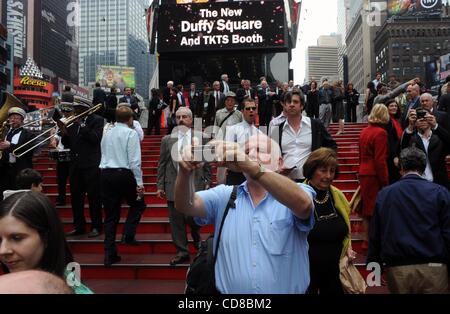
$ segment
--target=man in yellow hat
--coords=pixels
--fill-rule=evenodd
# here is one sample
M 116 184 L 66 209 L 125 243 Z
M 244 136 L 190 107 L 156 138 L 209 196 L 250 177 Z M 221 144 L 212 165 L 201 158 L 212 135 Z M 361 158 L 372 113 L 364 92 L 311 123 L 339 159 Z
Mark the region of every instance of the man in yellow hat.
M 18 173 L 22 170 L 28 168 L 32 168 L 33 164 L 32 165 L 33 150 L 18 158 L 13 155 L 14 150 L 30 140 L 33 136 L 33 134 L 22 127 L 27 113 L 22 109 L 18 107 L 11 107 L 8 112 L 8 120 L 9 128 L 5 138 L 0 138 L 0 151 L 2 151 L 2 157 L 0 161 L 0 194 L 1 196 L 6 189 L 15 189 L 15 180 Z M 20 151 L 16 153 L 24 152 L 28 147 L 32 147 L 33 143 Z

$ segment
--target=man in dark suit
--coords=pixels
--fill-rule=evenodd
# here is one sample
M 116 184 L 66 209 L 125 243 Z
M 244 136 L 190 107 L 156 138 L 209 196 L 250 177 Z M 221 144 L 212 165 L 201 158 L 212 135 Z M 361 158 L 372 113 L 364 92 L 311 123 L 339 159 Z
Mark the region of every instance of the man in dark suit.
M 198 141 L 198 143 L 203 143 L 202 133 L 197 134 L 191 129 L 193 122 L 193 118 L 191 110 L 185 107 L 180 107 L 176 114 L 177 130 L 174 130 L 171 135 L 168 135 L 163 138 L 161 144 L 160 157 L 158 167 L 157 196 L 162 199 L 166 199 L 168 205 L 172 238 L 177 250 L 177 255 L 171 260 L 170 264 L 173 265 L 179 264 L 189 260 L 188 240 L 186 234 L 185 225 L 188 224 L 191 228 L 191 234 L 194 242 L 194 246 L 198 249 L 201 240 L 199 231 L 200 227 L 196 225 L 192 218 L 186 216 L 176 210 L 174 202 L 174 193 L 175 183 L 179 167 L 177 160 L 180 160 L 180 152 L 188 146 L 192 145 L 193 141 Z M 194 183 L 196 191 L 208 189 L 211 184 L 211 167 L 206 163 L 204 166 L 196 171 L 195 176 Z M 173 151 L 178 153 L 177 157 L 172 155 Z M 175 144 L 176 149 L 173 148 Z
M 196 89 L 196 84 L 191 82 L 188 97 L 189 107 L 193 113 L 195 118 L 202 118 L 202 104 L 200 104 L 200 97 L 199 93 Z
M 179 107 L 186 107 L 186 100 L 184 96 L 184 89 L 183 85 L 179 84 L 181 85 L 177 85 L 177 97 L 179 105 Z
M 93 99 L 92 103 L 95 105 L 100 104 L 105 104 L 106 98 L 107 96 L 105 92 L 101 87 L 99 82 L 98 82 L 94 85 L 96 86 L 93 92 Z M 72 101 L 73 103 L 73 100 Z
M 229 79 L 227 74 L 223 74 L 221 75 L 220 88 L 220 92 L 224 94 L 229 93 L 227 92 L 231 91 L 229 84 Z
M 132 90 L 130 87 L 126 87 L 124 90 L 124 95 L 123 97 L 119 99 L 119 103 L 126 103 L 130 104 L 131 108 L 135 114 L 135 121 L 140 115 L 140 110 L 139 103 L 136 97 L 132 95 Z
M 14 150 L 29 141 L 34 137 L 32 133 L 22 128 L 26 114 L 24 110 L 18 107 L 11 107 L 8 112 L 8 122 L 10 126 L 5 138 L 0 139 L 0 151 L 2 154 L 0 161 L 0 199 L 4 191 L 10 189 L 15 189 L 15 180 L 17 175 L 21 170 L 32 167 L 33 150 L 20 157 L 16 157 L 12 154 Z M 31 144 L 26 146 L 16 153 L 22 153 L 35 144 Z
M 85 233 L 85 229 L 86 221 L 84 215 L 84 202 L 86 193 L 88 197 L 90 214 L 92 222 L 91 231 L 87 237 L 95 237 L 99 236 L 102 229 L 102 220 L 100 190 L 100 173 L 99 166 L 101 158 L 101 150 L 100 145 L 102 137 L 104 124 L 104 119 L 96 114 L 89 114 L 78 119 L 68 128 L 61 126 L 62 140 L 64 147 L 71 149 L 72 160 L 70 170 L 70 187 L 72 208 L 74 220 L 74 230 L 68 233 L 67 236 L 80 235 Z M 91 105 L 88 100 L 77 98 L 74 103 L 74 115 L 78 115 L 90 109 Z
M 267 81 L 263 80 L 260 86 L 257 91 L 258 99 L 258 103 L 259 125 L 262 126 L 268 126 L 272 118 L 273 108 L 273 98 L 275 94 L 270 88 L 267 83 Z
M 407 87 L 407 94 L 408 102 L 407 102 L 404 110 L 402 115 L 402 119 L 401 123 L 404 130 L 408 125 L 408 114 L 409 110 L 413 109 L 417 109 L 420 105 L 420 88 L 418 84 L 412 84 Z
M 251 86 L 250 80 L 243 80 L 243 87 L 238 89 L 236 93 L 236 96 L 238 104 L 238 110 L 242 110 L 243 106 L 243 100 L 247 98 L 254 99 L 256 98 L 256 94 L 254 90 Z
M 174 82 L 172 81 L 168 81 L 165 88 L 163 90 L 163 101 L 167 104 L 169 105 L 170 103 L 171 98 L 172 94 L 172 90 L 174 86 Z
M 446 112 L 435 109 L 433 105 L 434 101 L 432 95 L 428 93 L 425 93 L 421 95 L 420 100 L 421 104 L 421 108 L 428 110 L 430 113 L 436 117 L 436 120 L 439 125 L 443 126 L 446 131 L 450 133 L 450 125 L 449 114 Z
M 221 109 L 224 108 L 225 104 L 224 105 L 225 98 L 225 94 L 220 91 L 220 83 L 219 81 L 215 81 L 213 84 L 213 88 L 212 95 L 214 99 L 215 109 L 216 111 Z
M 210 86 L 208 82 L 204 82 L 204 89 L 200 97 L 201 99 L 201 105 L 202 109 L 201 109 L 204 122 L 204 126 L 206 127 L 210 126 L 214 124 L 214 122 L 216 111 L 215 103 L 216 101 L 214 96 L 213 91 L 210 90 Z
M 450 84 L 448 84 L 447 87 L 447 93 L 441 96 L 439 100 L 439 102 L 438 109 L 447 113 L 448 114 L 450 114 Z
M 449 189 L 449 181 L 446 166 L 446 157 L 450 152 L 450 135 L 446 129 L 436 121 L 436 117 L 427 110 L 420 108 L 416 110 L 411 110 L 408 117 L 409 121 L 409 126 L 404 132 L 401 141 L 401 147 L 402 149 L 413 146 L 417 147 L 427 155 L 427 166 L 424 175 L 426 179 Z

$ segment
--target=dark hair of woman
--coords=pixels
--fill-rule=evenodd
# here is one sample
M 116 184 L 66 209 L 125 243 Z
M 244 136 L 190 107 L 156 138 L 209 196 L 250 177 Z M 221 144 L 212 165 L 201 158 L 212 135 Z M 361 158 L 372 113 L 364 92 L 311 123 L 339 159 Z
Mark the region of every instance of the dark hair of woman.
M 33 191 L 17 193 L 0 202 L 0 220 L 6 216 L 10 215 L 38 232 L 45 246 L 45 249 L 41 260 L 39 269 L 45 271 L 52 273 L 63 278 L 67 264 L 73 262 L 73 257 L 67 244 L 62 223 L 53 204 L 49 200 L 46 196 L 40 193 Z M 1 264 L 3 269 L 7 274 L 9 272 L 5 265 Z
M 389 107 L 389 105 L 392 103 L 396 103 L 397 105 L 397 112 L 394 116 L 395 119 L 400 119 L 401 115 L 401 109 L 396 100 L 394 99 L 390 99 L 385 102 L 386 107 L 390 108 Z
M 321 148 L 311 153 L 311 154 L 305 163 L 303 167 L 303 172 L 306 179 L 310 180 L 313 176 L 316 170 L 321 167 L 335 167 L 335 180 L 338 176 L 338 158 L 337 153 L 333 150 L 329 148 Z

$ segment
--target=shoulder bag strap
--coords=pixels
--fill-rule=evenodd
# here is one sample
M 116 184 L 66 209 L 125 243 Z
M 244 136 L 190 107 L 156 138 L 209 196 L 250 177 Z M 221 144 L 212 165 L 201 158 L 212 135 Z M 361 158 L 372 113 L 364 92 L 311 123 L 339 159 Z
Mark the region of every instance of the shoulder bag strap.
M 227 117 L 220 123 L 219 128 L 221 128 L 228 118 L 229 118 L 234 114 L 235 110 L 234 110 L 230 113 L 229 113 Z
M 237 191 L 238 187 L 239 186 L 235 185 L 232 192 L 229 200 L 226 207 L 222 218 L 221 223 L 219 230 L 216 247 L 215 249 L 214 260 L 213 259 L 214 265 L 215 265 L 217 258 L 220 242 L 222 231 L 225 220 L 230 208 L 235 208 L 235 202 L 237 195 Z

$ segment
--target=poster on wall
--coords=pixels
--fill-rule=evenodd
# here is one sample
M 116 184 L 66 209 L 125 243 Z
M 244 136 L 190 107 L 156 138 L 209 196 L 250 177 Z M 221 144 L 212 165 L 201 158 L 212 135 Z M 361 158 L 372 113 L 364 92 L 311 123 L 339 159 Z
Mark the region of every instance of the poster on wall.
M 388 14 L 390 16 L 410 16 L 427 17 L 431 15 L 437 15 L 441 14 L 442 10 L 442 0 L 387 0 Z
M 227 49 L 276 48 L 285 48 L 287 44 L 286 40 L 287 36 L 286 17 L 285 9 L 283 0 L 277 1 L 253 1 L 201 3 L 180 5 L 181 1 L 174 5 L 167 4 L 161 5 L 158 20 L 158 52 L 170 52 Z

